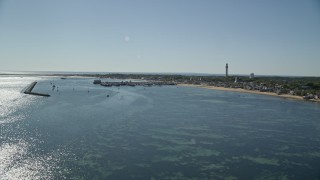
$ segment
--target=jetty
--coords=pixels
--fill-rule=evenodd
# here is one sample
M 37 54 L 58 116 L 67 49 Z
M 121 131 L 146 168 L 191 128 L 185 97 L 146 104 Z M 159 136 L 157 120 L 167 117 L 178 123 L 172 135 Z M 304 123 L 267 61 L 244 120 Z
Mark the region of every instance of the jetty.
M 25 89 L 24 94 L 26 94 L 40 96 L 50 97 L 50 95 L 48 94 L 40 93 L 32 92 L 32 91 L 37 83 L 36 81 L 34 82 L 33 82 Z
M 131 87 L 138 86 L 145 86 L 143 87 L 158 86 L 172 85 L 176 85 L 175 83 L 171 82 L 136 82 L 126 81 L 123 81 L 119 82 L 100 82 L 100 85 L 103 86 L 109 87 L 116 86 L 133 86 Z

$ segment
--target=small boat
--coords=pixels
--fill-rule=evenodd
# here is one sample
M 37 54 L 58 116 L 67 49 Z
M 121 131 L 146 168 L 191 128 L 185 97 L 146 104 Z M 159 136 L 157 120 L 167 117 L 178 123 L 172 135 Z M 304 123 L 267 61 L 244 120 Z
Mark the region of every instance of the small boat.
M 101 80 L 94 80 L 93 84 L 101 84 Z

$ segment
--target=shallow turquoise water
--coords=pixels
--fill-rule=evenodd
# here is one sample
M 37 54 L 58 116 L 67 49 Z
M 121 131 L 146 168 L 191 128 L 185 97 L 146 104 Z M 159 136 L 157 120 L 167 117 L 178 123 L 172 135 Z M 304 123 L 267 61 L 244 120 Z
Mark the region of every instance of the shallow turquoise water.
M 65 80 L 53 77 L 24 77 L 2 76 L 0 80 L 0 175 L 3 179 L 315 179 L 320 178 L 320 105 L 314 103 L 290 100 L 267 96 L 218 91 L 187 87 L 132 87 L 110 88 L 93 85 L 91 78 L 69 78 Z M 39 82 L 33 91 L 52 94 L 49 98 L 26 95 L 21 93 L 22 89 L 35 80 Z M 52 91 L 52 83 L 59 87 Z

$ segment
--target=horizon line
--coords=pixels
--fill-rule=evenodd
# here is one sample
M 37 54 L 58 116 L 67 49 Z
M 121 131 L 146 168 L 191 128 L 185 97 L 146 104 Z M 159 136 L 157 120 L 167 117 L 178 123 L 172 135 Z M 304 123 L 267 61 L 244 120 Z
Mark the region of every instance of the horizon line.
M 45 74 L 46 73 L 51 75 L 58 74 L 64 74 L 62 73 L 71 74 L 97 74 L 101 75 L 102 74 L 144 74 L 163 75 L 185 75 L 204 76 L 225 76 L 225 74 L 216 73 L 210 73 L 190 72 L 123 72 L 125 71 L 119 72 L 121 71 L 115 72 L 110 72 L 104 71 L 106 72 L 100 71 L 59 71 L 53 70 L 55 71 L 0 71 L 0 75 L 21 75 L 25 73 L 29 75 L 38 75 L 37 73 Z M 254 76 L 259 77 L 320 77 L 320 76 L 308 75 L 277 75 L 255 74 L 254 72 Z M 248 76 L 251 74 L 229 74 L 229 76 Z

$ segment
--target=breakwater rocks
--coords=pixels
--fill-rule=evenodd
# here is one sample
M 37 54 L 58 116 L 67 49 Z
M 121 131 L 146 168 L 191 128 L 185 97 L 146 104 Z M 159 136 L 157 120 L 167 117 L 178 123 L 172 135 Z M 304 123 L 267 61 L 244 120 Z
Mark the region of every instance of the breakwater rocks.
M 40 96 L 50 97 L 50 95 L 48 94 L 40 93 L 32 92 L 32 91 L 37 83 L 36 81 L 34 82 L 33 82 L 28 86 L 24 92 L 24 94 L 26 94 Z

